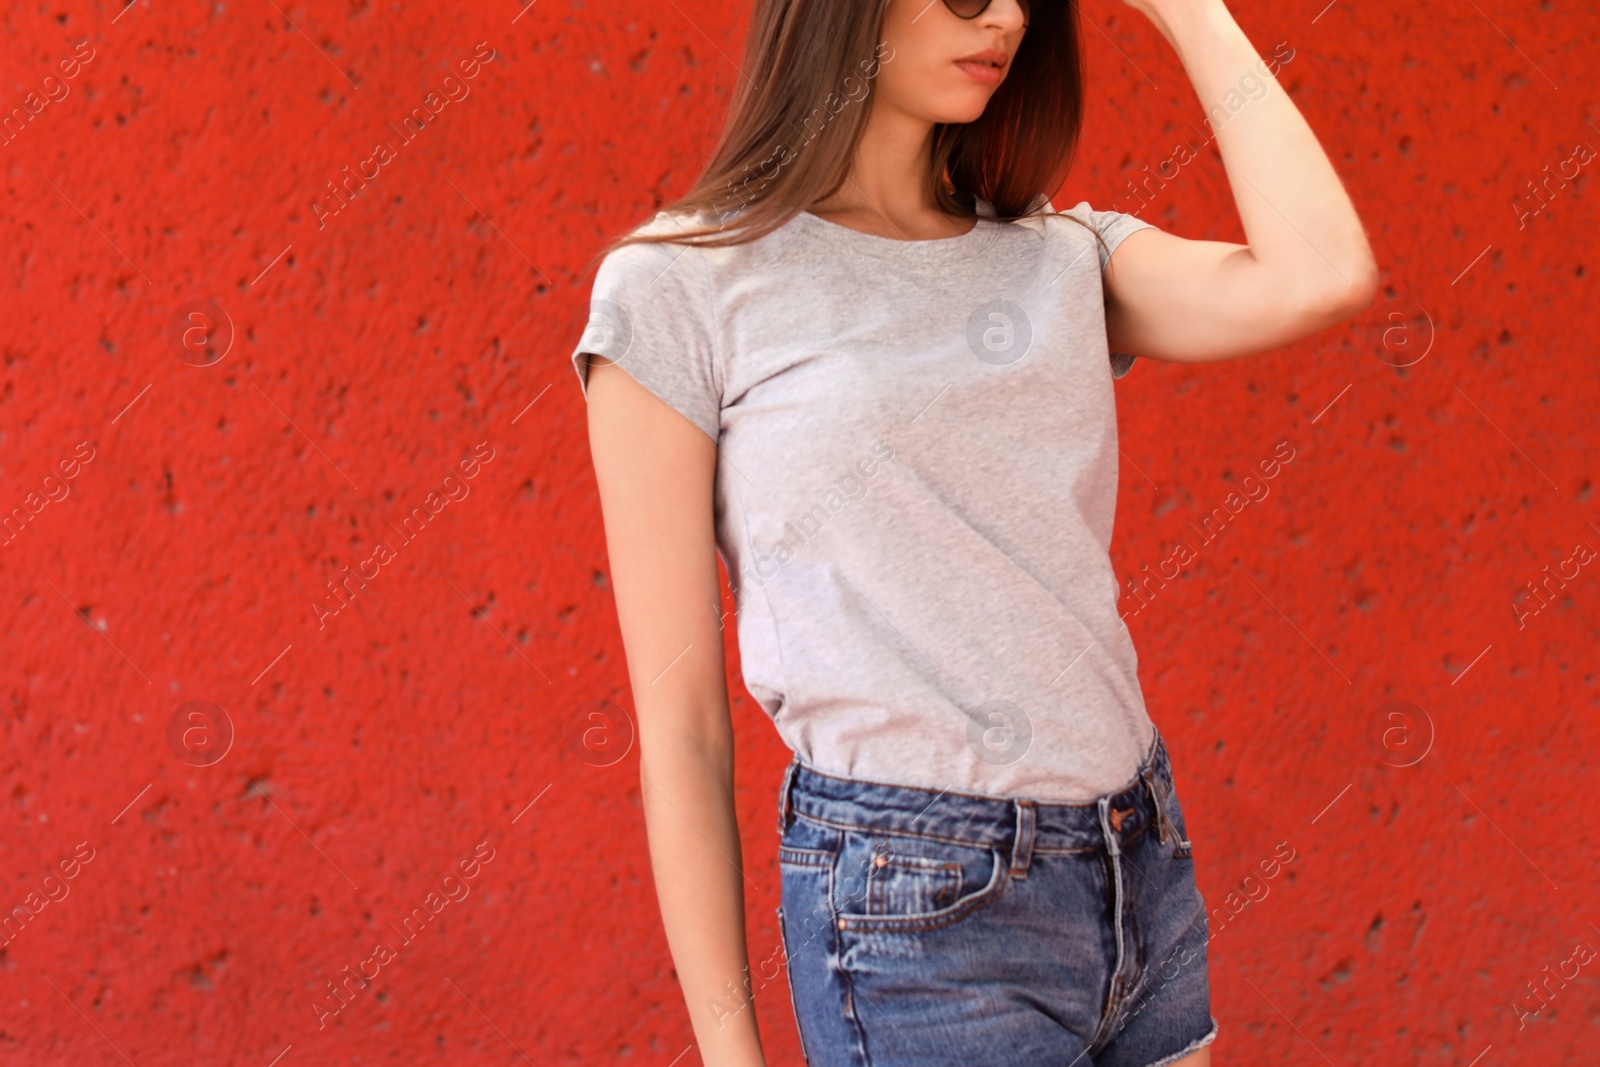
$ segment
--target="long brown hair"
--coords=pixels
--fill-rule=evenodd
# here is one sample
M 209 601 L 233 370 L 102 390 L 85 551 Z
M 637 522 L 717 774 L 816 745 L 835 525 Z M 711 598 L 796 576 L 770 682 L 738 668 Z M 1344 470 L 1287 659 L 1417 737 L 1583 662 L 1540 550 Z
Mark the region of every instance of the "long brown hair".
M 881 65 L 893 61 L 893 48 L 879 39 L 887 0 L 755 0 L 742 68 L 726 124 L 706 167 L 686 194 L 663 210 L 672 215 L 706 213 L 716 220 L 711 226 L 624 236 L 596 254 L 596 259 L 631 242 L 670 242 L 718 247 L 756 240 L 840 189 L 865 129 L 873 82 Z M 994 218 L 1004 221 L 1046 213 L 1032 209 L 1069 167 L 1082 124 L 1084 80 L 1075 0 L 1033 0 L 1026 30 L 1008 74 L 976 121 L 935 126 L 928 178 L 936 205 L 949 216 L 976 218 L 978 198 L 988 202 Z

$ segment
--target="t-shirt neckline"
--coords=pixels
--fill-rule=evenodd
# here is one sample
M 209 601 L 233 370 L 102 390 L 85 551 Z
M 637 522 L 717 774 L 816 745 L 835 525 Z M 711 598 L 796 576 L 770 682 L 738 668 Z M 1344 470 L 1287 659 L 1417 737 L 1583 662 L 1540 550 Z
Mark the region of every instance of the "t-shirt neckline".
M 798 213 L 796 220 L 809 231 L 836 245 L 854 252 L 900 263 L 920 263 L 940 265 L 967 259 L 985 249 L 998 236 L 1001 226 L 980 203 L 978 219 L 967 233 L 945 238 L 917 239 L 901 239 L 869 234 L 822 218 L 804 210 Z

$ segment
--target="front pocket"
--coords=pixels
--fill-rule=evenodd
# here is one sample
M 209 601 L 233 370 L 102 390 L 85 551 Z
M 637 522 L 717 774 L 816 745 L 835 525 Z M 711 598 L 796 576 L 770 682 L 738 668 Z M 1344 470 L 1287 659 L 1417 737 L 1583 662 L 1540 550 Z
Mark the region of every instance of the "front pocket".
M 860 829 L 844 831 L 835 863 L 832 885 L 833 903 L 841 930 L 880 931 L 927 929 L 956 922 L 996 897 L 1007 880 L 1007 859 L 996 847 Z
M 961 894 L 962 873 L 960 864 L 953 860 L 904 854 L 891 846 L 877 853 L 868 878 L 867 915 L 911 915 L 935 912 L 954 903 Z

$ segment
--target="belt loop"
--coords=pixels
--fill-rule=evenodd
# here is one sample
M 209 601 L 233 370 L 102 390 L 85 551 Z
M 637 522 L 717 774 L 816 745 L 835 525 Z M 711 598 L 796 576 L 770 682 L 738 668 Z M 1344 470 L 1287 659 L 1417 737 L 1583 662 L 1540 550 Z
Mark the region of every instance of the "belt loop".
M 1019 799 L 1014 802 L 1016 814 L 1016 830 L 1012 852 L 1009 876 L 1016 879 L 1024 879 L 1031 862 L 1031 854 L 1036 828 L 1036 809 L 1033 800 Z
M 1164 844 L 1167 840 L 1167 819 L 1161 802 L 1160 789 L 1156 782 L 1155 767 L 1151 766 L 1143 772 L 1143 776 L 1147 790 L 1155 810 L 1160 842 Z
M 778 805 L 779 812 L 778 821 L 778 831 L 780 838 L 786 833 L 791 821 L 792 806 L 790 796 L 792 785 L 799 762 L 798 754 L 794 754 L 784 773 L 780 787 Z

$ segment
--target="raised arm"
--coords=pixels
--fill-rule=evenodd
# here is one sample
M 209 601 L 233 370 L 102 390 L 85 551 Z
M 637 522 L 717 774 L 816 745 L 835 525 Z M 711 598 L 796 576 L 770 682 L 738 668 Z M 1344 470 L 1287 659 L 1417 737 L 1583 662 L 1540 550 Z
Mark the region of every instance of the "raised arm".
M 720 619 L 720 592 L 713 524 L 714 445 L 706 435 L 610 360 L 589 356 L 588 425 L 620 626 L 638 721 L 642 799 L 656 889 L 668 941 L 702 1060 L 709 1067 L 760 1067 L 764 1064 L 753 1007 L 738 1008 L 748 997 L 741 848 L 733 798 L 733 742 Z
M 1225 117 L 1215 135 L 1248 244 L 1189 240 L 1148 228 L 1129 236 L 1115 251 L 1104 275 L 1108 339 L 1113 351 L 1183 363 L 1228 359 L 1287 344 L 1353 316 L 1370 304 L 1378 288 L 1378 270 L 1357 213 L 1316 137 L 1221 0 L 1125 0 L 1147 15 L 1175 48 L 1205 109 Z

